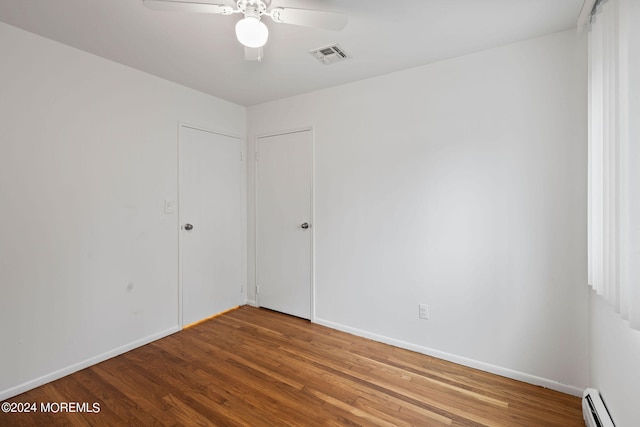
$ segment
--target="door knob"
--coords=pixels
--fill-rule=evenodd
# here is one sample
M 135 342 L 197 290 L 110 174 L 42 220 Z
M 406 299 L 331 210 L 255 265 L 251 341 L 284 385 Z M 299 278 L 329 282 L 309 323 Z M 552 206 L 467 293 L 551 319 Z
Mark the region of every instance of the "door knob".
M 307 229 L 309 228 L 309 224 L 305 222 L 306 223 L 302 223 L 301 226 L 302 229 Z
M 193 229 L 193 225 L 188 223 L 186 224 L 185 224 L 183 228 L 188 231 L 192 230 Z

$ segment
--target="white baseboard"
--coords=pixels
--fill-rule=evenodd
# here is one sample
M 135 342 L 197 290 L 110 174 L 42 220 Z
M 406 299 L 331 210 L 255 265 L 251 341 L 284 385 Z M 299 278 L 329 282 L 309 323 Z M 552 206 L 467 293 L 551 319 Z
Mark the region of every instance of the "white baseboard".
M 255 300 L 251 300 L 247 299 L 246 301 L 246 305 L 251 305 L 249 306 L 257 307 L 257 302 Z
M 106 352 L 50 373 L 5 390 L 0 391 L 0 401 L 5 400 L 35 388 L 91 366 L 129 351 L 136 348 L 165 337 L 179 331 L 181 329 L 177 326 L 159 332 Z
M 564 384 L 551 380 L 483 362 L 418 345 L 366 331 L 318 318 L 314 318 L 314 322 L 327 327 L 370 339 L 376 341 L 402 348 L 431 356 L 465 366 L 535 385 L 540 386 L 574 396 L 582 397 L 584 389 L 577 387 Z

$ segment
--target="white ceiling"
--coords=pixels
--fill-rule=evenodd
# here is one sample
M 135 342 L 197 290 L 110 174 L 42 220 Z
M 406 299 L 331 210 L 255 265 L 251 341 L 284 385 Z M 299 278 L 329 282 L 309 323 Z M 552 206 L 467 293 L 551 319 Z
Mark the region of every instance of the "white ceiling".
M 142 5 L 142 0 L 0 0 L 0 21 L 235 103 L 248 106 L 379 75 L 575 27 L 583 0 L 272 0 L 272 6 L 306 8 L 347 13 L 349 21 L 344 30 L 337 32 L 274 23 L 269 19 L 265 20 L 270 30 L 269 40 L 264 50 L 265 58 L 261 63 L 245 61 L 243 48 L 235 38 L 234 26 L 240 15 L 229 16 L 152 11 Z M 331 65 L 323 65 L 309 54 L 308 50 L 337 42 L 354 58 Z M 203 2 L 234 5 L 234 0 L 197 0 Z

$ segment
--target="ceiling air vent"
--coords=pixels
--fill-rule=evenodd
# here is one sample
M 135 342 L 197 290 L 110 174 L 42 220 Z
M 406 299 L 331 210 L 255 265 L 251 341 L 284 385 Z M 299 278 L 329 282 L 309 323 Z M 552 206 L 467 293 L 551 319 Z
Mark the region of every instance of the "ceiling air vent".
M 334 44 L 327 46 L 323 47 L 314 49 L 309 51 L 309 53 L 319 60 L 323 64 L 327 65 L 342 61 L 352 57 L 344 51 L 338 44 Z

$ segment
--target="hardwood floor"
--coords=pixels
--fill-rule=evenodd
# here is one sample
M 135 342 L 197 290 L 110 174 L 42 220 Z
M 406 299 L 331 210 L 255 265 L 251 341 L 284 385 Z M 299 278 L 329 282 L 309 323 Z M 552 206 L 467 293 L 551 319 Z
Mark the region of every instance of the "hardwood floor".
M 29 414 L 0 413 L 0 426 L 89 425 L 101 426 L 140 425 L 175 426 L 179 425 L 312 426 L 378 425 L 389 426 L 584 426 L 578 398 L 494 375 L 354 336 L 271 311 L 245 306 L 8 400 L 14 403 L 35 402 L 38 412 Z M 41 404 L 51 404 L 50 411 L 56 410 L 61 402 L 88 403 L 87 408 L 95 409 L 93 403 L 99 404 L 99 412 L 87 413 L 41 412 Z

